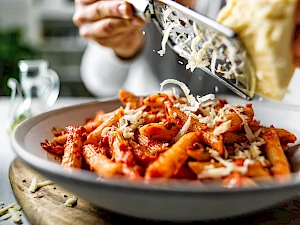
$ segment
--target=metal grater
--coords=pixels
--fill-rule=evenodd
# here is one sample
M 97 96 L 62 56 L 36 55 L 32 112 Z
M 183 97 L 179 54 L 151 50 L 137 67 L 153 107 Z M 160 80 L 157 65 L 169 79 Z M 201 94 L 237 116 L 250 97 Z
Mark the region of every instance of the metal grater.
M 192 54 L 204 48 L 205 54 L 199 56 L 204 63 L 197 67 L 214 77 L 243 99 L 249 100 L 253 99 L 255 90 L 255 71 L 245 49 L 239 39 L 237 34 L 231 29 L 207 17 L 177 3 L 171 0 L 126 0 L 134 6 L 137 16 L 146 20 L 154 22 L 160 32 L 163 36 L 168 29 L 170 22 L 179 21 L 175 26 L 171 28 L 167 43 L 177 54 L 188 60 L 190 59 Z M 198 36 L 202 38 L 194 39 Z

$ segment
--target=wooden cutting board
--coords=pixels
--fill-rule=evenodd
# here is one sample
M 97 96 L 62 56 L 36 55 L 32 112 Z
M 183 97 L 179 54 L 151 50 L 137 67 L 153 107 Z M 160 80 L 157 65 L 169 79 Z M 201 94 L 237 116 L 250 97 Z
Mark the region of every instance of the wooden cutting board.
M 19 204 L 22 206 L 22 210 L 33 225 L 101 225 L 124 224 L 174 224 L 170 222 L 166 222 L 152 221 L 134 218 L 109 212 L 93 205 L 80 198 L 78 200 L 78 204 L 72 208 L 64 206 L 64 202 L 71 197 L 75 195 L 55 184 L 43 187 L 39 189 L 34 193 L 27 192 L 32 180 L 36 176 L 39 181 L 45 181 L 47 179 L 36 172 L 23 163 L 20 159 L 16 159 L 11 165 L 9 173 L 10 182 L 16 198 Z M 298 197 L 282 205 L 248 215 L 243 216 L 232 219 L 227 219 L 216 221 L 205 221 L 206 224 L 238 224 L 242 225 L 259 224 L 273 225 L 281 224 L 300 225 L 300 195 Z M 202 224 L 203 222 L 194 222 L 188 224 Z M 173 223 L 177 225 L 179 223 Z

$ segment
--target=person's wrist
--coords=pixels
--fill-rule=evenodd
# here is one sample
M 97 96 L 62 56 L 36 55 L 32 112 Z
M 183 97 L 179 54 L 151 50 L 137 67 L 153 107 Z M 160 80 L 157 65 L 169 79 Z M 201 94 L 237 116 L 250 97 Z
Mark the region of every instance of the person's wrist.
M 144 46 L 145 40 L 144 36 L 141 31 L 136 30 L 134 35 L 131 36 L 135 36 L 130 40 L 129 41 L 130 43 L 124 42 L 124 44 L 122 47 L 113 49 L 116 55 L 117 56 L 122 59 L 128 60 L 133 58 L 137 56 L 142 50 Z

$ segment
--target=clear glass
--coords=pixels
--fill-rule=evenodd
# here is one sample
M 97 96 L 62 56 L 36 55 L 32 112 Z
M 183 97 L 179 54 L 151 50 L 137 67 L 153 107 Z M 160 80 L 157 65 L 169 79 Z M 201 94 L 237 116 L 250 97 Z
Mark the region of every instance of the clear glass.
M 59 95 L 60 83 L 58 75 L 55 71 L 49 68 L 48 61 L 42 59 L 38 60 L 22 60 L 18 63 L 20 74 L 20 84 L 16 79 L 10 78 L 8 81 L 8 86 L 12 89 L 11 96 L 11 105 L 9 114 L 8 125 L 9 130 L 13 129 L 16 124 L 29 117 L 40 113 L 48 110 L 54 104 L 57 99 Z

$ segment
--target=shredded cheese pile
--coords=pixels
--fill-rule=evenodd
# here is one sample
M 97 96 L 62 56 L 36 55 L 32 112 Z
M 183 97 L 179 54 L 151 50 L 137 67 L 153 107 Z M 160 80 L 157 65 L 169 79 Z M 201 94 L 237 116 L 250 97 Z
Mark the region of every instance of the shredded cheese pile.
M 21 215 L 19 211 L 21 210 L 21 206 L 20 205 L 16 205 L 16 203 L 12 203 L 1 209 L 0 210 L 0 221 L 6 220 L 10 218 L 16 223 L 21 223 Z M 1 201 L 1 205 L 4 205 L 3 201 L 2 203 Z

